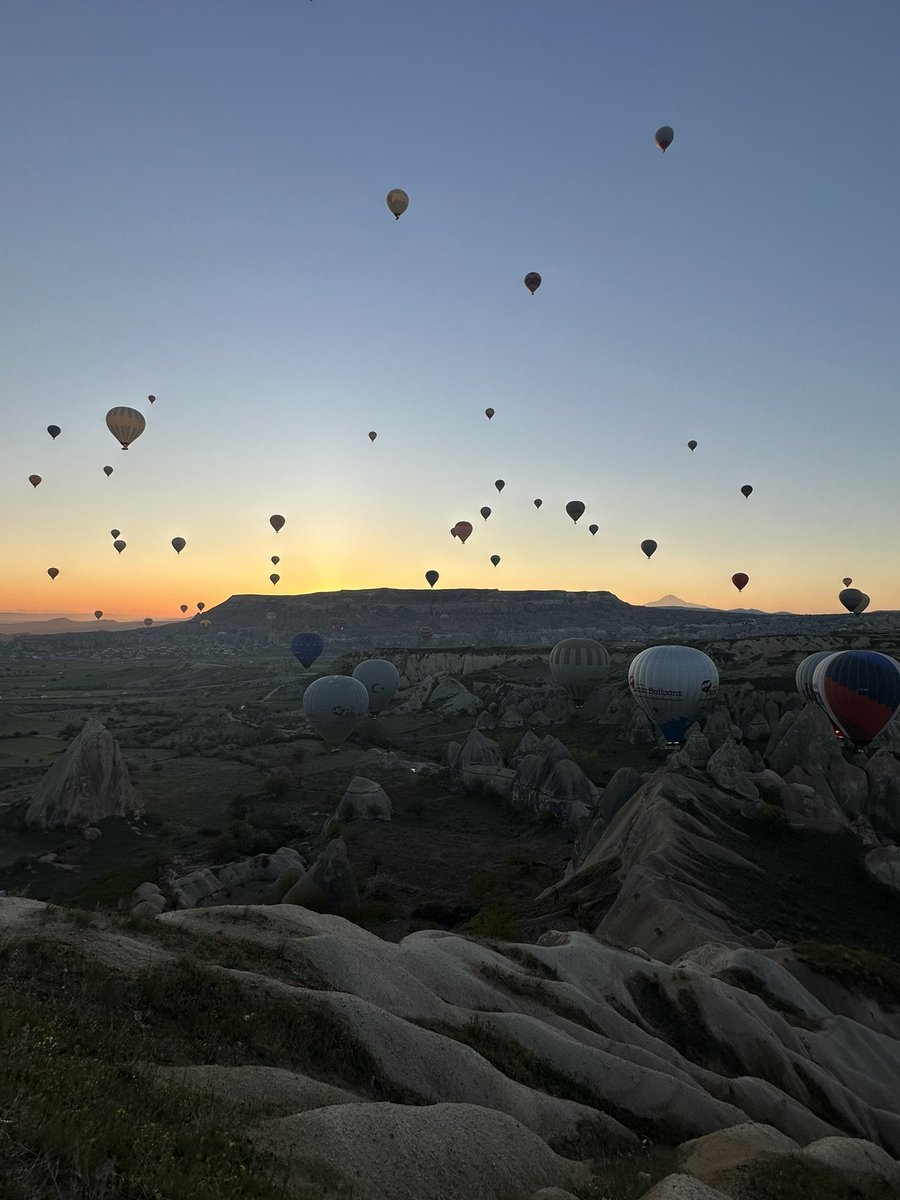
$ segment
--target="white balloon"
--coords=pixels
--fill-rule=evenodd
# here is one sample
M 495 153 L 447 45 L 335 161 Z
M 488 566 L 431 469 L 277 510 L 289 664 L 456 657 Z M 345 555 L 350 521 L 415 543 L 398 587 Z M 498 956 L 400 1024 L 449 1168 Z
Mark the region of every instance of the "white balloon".
M 375 716 L 386 708 L 393 698 L 398 686 L 400 677 L 399 671 L 393 663 L 384 659 L 370 659 L 359 663 L 352 672 L 352 677 L 364 685 L 368 694 L 368 704 L 370 713 Z
M 571 700 L 580 708 L 594 689 L 606 676 L 609 664 L 609 656 L 603 644 L 591 639 L 581 638 L 564 639 L 554 647 L 549 656 L 550 673 L 553 681 L 564 689 Z
M 637 704 L 657 726 L 670 745 L 683 741 L 687 730 L 700 714 L 703 707 L 717 695 L 719 680 L 717 668 L 711 659 L 700 650 L 688 646 L 667 645 L 647 648 L 636 656 L 629 667 L 628 684 Z
M 319 678 L 308 686 L 303 695 L 303 707 L 306 717 L 330 750 L 337 749 L 356 728 L 369 711 L 369 693 L 363 684 L 350 676 L 332 675 Z
M 813 687 L 814 674 L 818 665 L 826 659 L 831 657 L 836 652 L 832 650 L 825 650 L 812 653 L 804 658 L 797 667 L 795 677 L 797 690 L 806 702 L 820 704 L 820 700 Z

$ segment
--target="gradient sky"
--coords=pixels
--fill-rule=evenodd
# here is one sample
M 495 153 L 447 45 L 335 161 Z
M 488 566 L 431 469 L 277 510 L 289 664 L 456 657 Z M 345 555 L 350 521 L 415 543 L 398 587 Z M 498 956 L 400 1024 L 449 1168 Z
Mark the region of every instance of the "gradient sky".
M 0 44 L 2 280 L 0 292 L 0 609 L 172 617 L 181 603 L 214 605 L 233 593 L 285 594 L 343 587 L 422 587 L 425 569 L 440 570 L 442 586 L 608 589 L 634 604 L 673 594 L 714 605 L 834 612 L 844 574 L 872 596 L 872 608 L 900 608 L 895 529 L 900 511 L 900 271 L 896 0 L 678 0 L 153 0 L 36 0 L 5 4 Z M 120 403 L 143 409 L 148 431 L 124 454 L 104 427 L 106 409 Z M 408 190 L 410 210 L 395 223 L 384 202 L 390 187 Z M 668 122 L 676 139 L 665 156 L 653 146 L 654 130 Z M 461 518 L 476 526 L 465 548 L 447 532 Z M 562 510 L 575 497 L 588 506 L 576 528 Z M 521 281 L 533 269 L 545 280 L 533 299 Z M 752 577 L 740 599 L 729 581 L 736 570 Z M 649 563 L 638 548 L 647 536 L 660 544 Z M 112 549 L 111 526 L 129 542 L 121 557 Z M 288 519 L 277 537 L 267 523 L 273 511 Z M 179 558 L 168 543 L 177 534 L 189 542 Z

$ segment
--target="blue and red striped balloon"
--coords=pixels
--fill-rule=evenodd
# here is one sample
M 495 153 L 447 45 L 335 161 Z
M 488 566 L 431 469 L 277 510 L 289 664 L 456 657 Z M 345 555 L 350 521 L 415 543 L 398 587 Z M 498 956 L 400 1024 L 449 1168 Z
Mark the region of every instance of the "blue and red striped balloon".
M 826 658 L 816 668 L 813 679 L 813 689 L 825 710 L 839 729 L 858 746 L 865 746 L 879 734 L 900 709 L 900 663 L 891 657 L 874 651 L 848 650 Z

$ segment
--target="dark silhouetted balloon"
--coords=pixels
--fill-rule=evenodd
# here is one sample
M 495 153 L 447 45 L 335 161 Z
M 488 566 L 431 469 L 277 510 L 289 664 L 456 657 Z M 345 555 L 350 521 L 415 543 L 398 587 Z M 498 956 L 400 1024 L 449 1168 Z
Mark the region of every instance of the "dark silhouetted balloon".
M 199 612 L 203 612 L 206 606 L 204 602 L 197 602 L 196 606 Z
M 539 498 L 535 498 L 533 502 L 536 509 L 540 509 L 542 505 L 543 501 Z
M 270 517 L 269 522 L 276 533 L 282 529 L 286 523 L 283 515 L 275 514 Z
M 490 556 L 490 560 L 495 568 L 500 564 L 501 558 L 499 555 L 495 554 Z
M 369 431 L 368 437 L 371 442 L 374 442 L 378 436 L 376 431 Z
M 118 406 L 109 410 L 106 416 L 106 423 L 109 430 L 120 443 L 124 451 L 144 432 L 146 425 L 145 418 L 138 410 L 125 406 Z
M 113 472 L 113 467 L 108 465 L 103 467 L 103 471 L 106 476 L 110 477 Z
M 850 587 L 853 581 L 851 577 L 845 577 L 842 581 L 845 588 Z
M 433 588 L 440 578 L 438 571 L 432 569 L 425 572 L 425 578 L 431 588 Z
M 147 398 L 149 403 L 151 404 L 155 403 L 156 399 L 156 396 L 151 394 Z
M 813 677 L 813 689 L 822 706 L 837 727 L 858 746 L 864 747 L 880 733 L 900 709 L 900 664 L 890 656 L 867 650 L 849 650 L 831 655 L 818 664 Z
M 143 623 L 147 628 L 153 624 L 153 619 L 148 617 L 144 619 Z
M 495 481 L 494 485 L 499 494 L 505 488 L 505 480 L 499 479 Z
M 405 212 L 409 204 L 409 198 L 406 192 L 401 189 L 393 189 L 387 194 L 386 201 L 387 205 L 391 213 L 399 220 L 400 216 Z
M 596 524 L 590 524 L 589 527 L 589 531 L 592 536 L 595 536 L 599 529 L 599 526 Z
M 280 581 L 280 575 L 273 573 L 269 577 L 272 584 L 275 585 Z
M 122 539 L 118 539 L 113 542 L 114 547 L 120 555 L 126 547 L 127 543 Z
M 748 484 L 746 484 L 741 487 L 740 491 L 745 498 L 749 498 L 753 491 L 754 490 L 752 486 Z
M 697 447 L 698 443 L 695 439 L 690 439 L 687 443 L 688 448 L 693 452 Z
M 492 512 L 491 507 L 485 506 L 480 509 L 481 516 L 486 520 L 489 518 Z
M 655 141 L 660 150 L 664 152 L 667 150 L 674 140 L 674 132 L 671 126 L 662 126 L 656 132 L 655 137 Z
M 640 548 L 649 559 L 659 546 L 656 541 L 652 539 L 645 539 L 640 543 Z
M 199 624 L 200 629 L 205 633 L 211 628 L 212 624 L 211 620 L 207 619 L 203 619 Z
M 103 614 L 102 610 L 95 610 L 94 613 L 95 618 L 99 621 L 102 618 Z
M 56 567 L 52 567 L 47 570 L 48 575 L 53 581 L 59 575 L 59 571 Z
M 585 512 L 585 504 L 577 500 L 573 500 L 566 503 L 565 510 L 575 524 Z
M 61 431 L 60 427 L 56 425 L 48 425 L 47 430 L 48 434 L 52 437 L 50 438 L 54 440 L 60 435 Z
M 740 593 L 749 582 L 749 576 L 745 573 L 739 572 L 732 575 L 732 583 Z
M 110 530 L 110 536 L 114 539 L 120 537 L 120 531 L 114 528 Z
M 488 420 L 491 420 L 495 414 L 495 410 L 490 407 L 484 410 L 485 414 Z
M 420 628 L 419 633 L 420 639 L 424 642 L 430 641 L 433 635 L 433 629 L 427 625 Z
M 306 632 L 295 635 L 291 642 L 291 651 L 304 668 L 309 668 L 320 656 L 324 648 L 324 642 L 320 635 L 314 632 Z
M 31 484 L 35 489 L 42 481 L 42 477 L 35 474 L 33 474 L 28 477 Z
M 581 708 L 591 693 L 607 674 L 609 663 L 609 654 L 601 643 L 591 639 L 571 638 L 562 641 L 555 645 L 549 656 L 550 673 L 554 683 L 562 687 L 577 707 Z
M 457 538 L 464 544 L 473 531 L 472 525 L 466 521 L 460 521 L 455 527 Z
M 184 614 L 188 611 L 188 607 L 190 607 L 186 604 L 182 604 L 178 607 L 180 607 L 180 611 Z
M 172 539 L 171 543 L 177 554 L 180 554 L 186 545 L 185 539 L 181 537 L 176 537 Z
M 533 296 L 541 285 L 542 279 L 540 274 L 536 272 L 528 272 L 524 279 L 524 284 Z
M 840 592 L 838 598 L 841 604 L 850 612 L 858 615 L 866 609 L 870 601 L 868 596 L 857 588 L 847 588 Z

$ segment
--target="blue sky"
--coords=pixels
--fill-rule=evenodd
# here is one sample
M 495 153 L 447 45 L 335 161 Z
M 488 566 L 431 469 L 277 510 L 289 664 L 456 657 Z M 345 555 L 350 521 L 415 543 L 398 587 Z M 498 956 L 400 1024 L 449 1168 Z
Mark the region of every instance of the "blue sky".
M 895 148 L 899 7 L 893 3 L 607 3 L 603 0 L 306 0 L 34 3 L 7 6 L 0 52 L 3 288 L 0 298 L 0 497 L 4 562 L 0 608 L 173 615 L 179 603 L 271 589 L 269 554 L 281 554 L 279 592 L 362 586 L 418 586 L 432 566 L 446 586 L 606 588 L 637 604 L 671 591 L 697 602 L 833 611 L 842 575 L 852 576 L 879 608 L 900 608 L 900 579 L 891 554 L 900 499 L 897 457 L 900 169 Z M 124 455 L 103 426 L 107 408 L 132 403 L 148 415 L 148 432 Z M 410 210 L 395 223 L 383 201 L 391 186 L 408 190 Z M 476 525 L 464 548 L 447 531 L 460 518 Z M 652 134 L 668 122 L 676 141 L 662 156 Z M 572 497 L 588 505 L 577 528 L 562 511 Z M 752 579 L 739 601 L 729 578 L 743 569 Z M 529 269 L 545 280 L 533 299 L 521 283 Z M 130 543 L 122 557 L 111 551 L 111 525 Z M 650 563 L 637 548 L 645 536 L 660 542 Z M 277 539 L 267 524 L 272 511 L 288 517 Z M 175 534 L 189 541 L 178 559 L 168 543 Z

